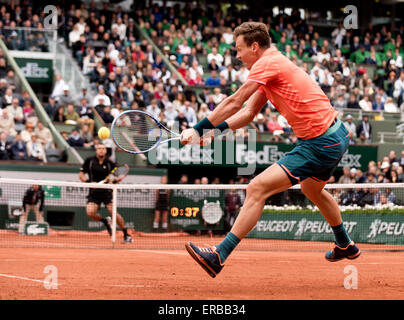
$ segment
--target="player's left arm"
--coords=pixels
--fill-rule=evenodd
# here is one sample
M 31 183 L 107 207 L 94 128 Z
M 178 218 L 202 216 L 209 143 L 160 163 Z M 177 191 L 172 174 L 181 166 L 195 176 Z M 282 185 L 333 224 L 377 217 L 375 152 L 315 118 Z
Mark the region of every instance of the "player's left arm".
M 184 130 L 181 134 L 181 143 L 186 144 L 190 143 L 195 144 L 200 142 L 200 138 L 205 130 L 214 129 L 216 126 L 235 114 L 241 109 L 243 105 L 259 88 L 263 84 L 253 81 L 247 81 L 232 95 L 223 100 L 214 110 L 208 117 L 202 120 L 196 125 L 193 128 Z
M 221 102 L 213 111 L 208 117 L 209 121 L 215 126 L 216 126 L 230 117 L 235 114 L 242 109 L 243 104 L 256 92 L 262 84 L 258 83 L 254 81 L 246 81 L 234 94 L 228 97 Z
M 265 104 L 268 100 L 265 94 L 260 91 L 256 91 L 248 100 L 246 106 L 240 110 L 235 114 L 228 119 L 226 121 L 228 125 L 231 130 L 235 130 L 243 127 L 249 124 L 260 111 Z

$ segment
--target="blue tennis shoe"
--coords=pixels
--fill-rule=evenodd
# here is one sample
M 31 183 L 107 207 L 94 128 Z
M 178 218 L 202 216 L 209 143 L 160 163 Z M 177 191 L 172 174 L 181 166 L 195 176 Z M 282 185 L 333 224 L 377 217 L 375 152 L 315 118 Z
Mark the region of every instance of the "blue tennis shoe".
M 333 262 L 335 262 L 344 259 L 344 258 L 352 260 L 357 258 L 360 256 L 361 252 L 354 242 L 352 240 L 351 242 L 347 247 L 343 248 L 335 244 L 333 249 L 327 252 L 326 251 L 325 257 L 328 261 Z
M 193 259 L 213 278 L 221 271 L 224 265 L 221 263 L 221 259 L 219 253 L 217 252 L 215 247 L 198 247 L 190 242 L 185 245 L 186 249 Z

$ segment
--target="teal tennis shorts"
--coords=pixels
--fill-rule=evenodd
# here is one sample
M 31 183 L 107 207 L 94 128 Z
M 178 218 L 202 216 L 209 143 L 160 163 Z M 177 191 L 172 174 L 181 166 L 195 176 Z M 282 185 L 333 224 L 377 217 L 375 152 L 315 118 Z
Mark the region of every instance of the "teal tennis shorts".
M 338 118 L 323 135 L 311 139 L 305 140 L 298 139 L 298 143 L 294 149 L 283 157 L 277 162 L 287 174 L 293 186 L 307 178 L 311 178 L 318 181 L 325 182 L 329 180 L 342 157 L 348 148 L 349 140 L 349 132 Z

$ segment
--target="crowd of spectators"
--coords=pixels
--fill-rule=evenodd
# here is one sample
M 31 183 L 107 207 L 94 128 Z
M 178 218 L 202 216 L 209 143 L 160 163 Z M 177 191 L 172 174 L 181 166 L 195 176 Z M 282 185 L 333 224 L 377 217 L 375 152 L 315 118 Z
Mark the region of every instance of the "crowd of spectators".
M 65 23 L 60 31 L 85 73 L 90 79 L 94 90 L 104 98 L 103 103 L 93 102 L 92 106 L 99 105 L 98 111 L 105 121 L 102 110 L 107 106 L 106 124 L 110 122 L 113 116 L 126 109 L 146 109 L 170 127 L 176 123 L 179 129 L 187 128 L 208 114 L 226 97 L 234 92 L 246 80 L 249 71 L 236 59 L 232 29 L 243 21 L 243 12 L 232 7 L 224 13 L 220 8 L 204 8 L 200 5 L 192 6 L 188 3 L 182 6 L 162 7 L 155 4 L 148 8 L 138 7 L 129 14 L 120 10 L 119 6 L 114 10 L 108 10 L 108 4 L 99 9 L 93 1 L 88 7 L 71 5 L 69 10 L 62 11 Z M 254 19 L 268 24 L 273 44 L 296 64 L 303 68 L 328 96 L 333 106 L 339 110 L 352 108 L 367 111 L 378 110 L 398 113 L 403 102 L 404 83 L 403 60 L 403 28 L 392 31 L 385 25 L 377 29 L 371 26 L 362 32 L 358 30 L 345 30 L 340 24 L 330 34 L 322 35 L 310 24 L 300 17 L 300 13 L 295 9 L 290 16 L 282 14 L 274 16 L 271 11 Z M 285 119 L 276 112 L 276 108 L 269 101 L 254 121 L 255 127 L 261 132 L 272 133 L 271 141 L 292 143 L 296 140 Z M 177 73 L 173 72 L 147 41 L 141 38 L 135 23 L 146 33 L 185 81 L 185 86 Z M 370 138 L 366 131 L 356 133 L 350 143 L 370 143 Z M 374 72 L 369 72 L 365 65 L 375 67 Z
M 133 109 L 146 110 L 154 115 L 164 124 L 171 128 L 182 130 L 191 126 L 211 112 L 226 97 L 234 93 L 247 78 L 249 72 L 235 57 L 234 41 L 232 32 L 236 26 L 248 18 L 266 23 L 269 29 L 273 45 L 308 73 L 329 97 L 332 105 L 338 110 L 355 109 L 370 111 L 400 112 L 403 105 L 404 82 L 403 59 L 403 25 L 392 31 L 388 25 L 377 27 L 370 26 L 364 30 L 346 30 L 340 24 L 328 34 L 321 33 L 311 24 L 302 18 L 298 10 L 293 10 L 291 15 L 283 14 L 274 15 L 271 9 L 258 14 L 254 11 L 237 10 L 233 5 L 224 12 L 220 6 L 204 8 L 201 4 L 193 5 L 188 3 L 162 7 L 154 3 L 147 8 L 135 3 L 132 12 L 124 12 L 118 5 L 112 10 L 107 2 L 101 4 L 91 0 L 88 5 L 71 3 L 66 7 L 58 6 L 59 36 L 70 49 L 86 76 L 90 79 L 91 87 L 83 89 L 79 102 L 73 100 L 68 86 L 61 75 L 57 75 L 54 88 L 45 107 L 48 114 L 54 121 L 77 125 L 76 132 L 68 133 L 67 141 L 74 146 L 91 146 L 91 139 L 94 135 L 94 109 L 108 126 L 122 110 Z M 254 120 L 253 125 L 260 133 L 269 132 L 273 142 L 295 143 L 297 139 L 284 117 L 276 112 L 276 108 L 269 100 Z M 43 12 L 33 12 L 28 0 L 21 5 L 0 7 L 0 24 L 5 27 L 19 26 L 42 28 Z M 370 134 L 371 126 L 365 116 L 352 132 L 351 144 L 371 142 Z M 151 44 L 141 36 L 136 24 L 145 32 L 161 51 L 166 60 L 156 53 Z M 8 43 L 13 43 L 9 29 L 0 30 L 0 36 Z M 352 119 L 342 113 L 347 125 L 352 126 Z M 243 136 L 248 134 L 245 128 L 238 133 Z M 4 63 L 0 56 L 0 74 Z M 95 91 L 94 99 L 87 91 Z M 178 73 L 169 68 L 168 61 Z M 4 99 L 11 99 L 8 92 Z
M 380 161 L 377 162 L 373 161 L 369 161 L 367 171 L 363 171 L 359 168 L 351 168 L 347 166 L 343 168 L 343 173 L 338 180 L 332 178 L 331 183 L 347 184 L 376 183 L 404 183 L 404 149 L 398 157 L 393 149 L 389 154 Z M 398 205 L 403 205 L 403 200 L 398 197 L 391 188 L 379 188 L 377 186 L 369 188 L 333 189 L 333 194 L 340 205 L 357 205 L 363 207 L 367 205 L 385 205 L 389 204 Z
M 38 118 L 33 106 L 33 102 L 28 92 L 22 89 L 18 79 L 13 70 L 7 63 L 2 50 L 0 50 L 0 63 L 1 67 L 0 72 L 0 160 L 26 160 L 42 162 L 48 162 L 47 151 L 55 148 L 52 135 L 50 131 Z

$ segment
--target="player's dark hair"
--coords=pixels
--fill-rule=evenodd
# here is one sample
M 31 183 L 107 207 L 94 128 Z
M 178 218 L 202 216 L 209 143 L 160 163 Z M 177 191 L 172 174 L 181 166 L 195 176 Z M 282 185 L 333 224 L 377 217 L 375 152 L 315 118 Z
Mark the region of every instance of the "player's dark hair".
M 251 46 L 252 43 L 256 42 L 263 48 L 270 48 L 271 41 L 269 33 L 268 28 L 264 23 L 256 22 L 245 22 L 240 25 L 234 30 L 234 38 L 236 39 L 237 37 L 242 35 L 244 38 L 244 42 L 248 45 L 246 46 Z

